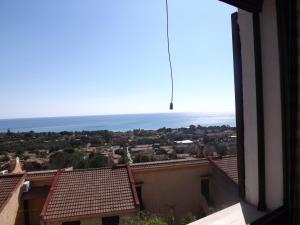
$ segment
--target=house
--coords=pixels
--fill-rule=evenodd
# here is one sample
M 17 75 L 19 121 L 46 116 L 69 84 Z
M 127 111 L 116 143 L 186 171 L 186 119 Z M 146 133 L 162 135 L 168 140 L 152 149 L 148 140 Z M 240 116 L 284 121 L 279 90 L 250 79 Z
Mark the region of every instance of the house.
M 154 155 L 154 150 L 152 146 L 153 145 L 136 145 L 135 147 L 131 148 L 131 150 L 130 151 L 132 156 L 141 155 L 151 157 Z
M 105 168 L 81 170 L 58 170 L 44 171 L 24 173 L 24 181 L 30 181 L 30 187 L 28 191 L 19 193 L 19 204 L 16 204 L 17 212 L 16 220 L 13 224 L 17 225 L 36 224 L 53 225 L 60 224 L 119 224 L 119 220 L 123 217 L 134 216 L 139 210 L 139 203 L 130 167 L 125 165 L 113 168 Z M 0 184 L 0 189 L 5 188 Z M 4 176 L 0 178 L 4 179 L 7 177 Z
M 55 225 L 67 223 L 92 224 L 106 224 L 118 224 L 120 217 L 125 216 L 135 215 L 139 208 L 139 203 L 133 181 L 131 169 L 129 166 L 120 166 L 122 167 L 93 169 L 73 171 L 59 171 L 56 176 L 46 200 L 41 213 L 41 224 L 48 225 Z
M 179 147 L 185 148 L 188 147 L 192 146 L 194 143 L 193 141 L 189 140 L 184 140 L 180 141 L 175 141 L 176 145 Z
M 112 165 L 104 168 L 76 170 L 54 170 L 17 173 L 17 174 L 0 175 L 0 186 L 3 209 L 0 213 L 0 218 L 6 218 L 8 225 L 25 225 L 29 224 L 58 225 L 85 224 L 94 225 L 101 224 L 118 225 L 121 220 L 136 217 L 141 210 L 164 216 L 172 213 L 175 217 L 175 221 L 179 222 L 181 217 L 188 213 L 192 213 L 198 218 L 211 214 L 216 209 L 223 208 L 237 202 L 237 182 L 226 181 L 226 179 L 235 179 L 235 177 L 226 177 L 225 180 L 220 179 L 214 171 L 215 164 L 221 165 L 228 175 L 230 170 L 237 174 L 236 156 L 226 157 L 226 162 L 222 162 L 225 158 L 208 159 L 204 158 L 200 159 L 194 158 L 190 159 L 172 160 L 143 163 L 136 163 L 129 165 Z M 219 188 L 230 182 L 236 189 Z M 230 162 L 230 168 L 225 167 Z

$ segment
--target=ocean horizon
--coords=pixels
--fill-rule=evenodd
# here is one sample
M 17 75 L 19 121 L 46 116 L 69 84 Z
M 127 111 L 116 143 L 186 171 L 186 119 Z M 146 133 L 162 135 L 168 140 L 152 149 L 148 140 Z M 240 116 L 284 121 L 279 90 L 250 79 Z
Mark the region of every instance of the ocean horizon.
M 122 131 L 126 131 L 136 129 L 155 130 L 163 127 L 170 128 L 174 128 L 187 127 L 191 125 L 212 126 L 216 126 L 227 125 L 233 127 L 235 126 L 235 113 L 205 113 L 189 112 L 187 113 L 158 113 L 136 114 L 99 115 L 85 116 L 50 117 L 27 118 L 5 119 L 0 119 L 0 132 L 6 132 L 8 129 L 13 132 L 25 132 L 29 131 L 40 132 L 50 132 L 73 131 L 84 131 L 82 130 L 91 131 L 99 130 Z

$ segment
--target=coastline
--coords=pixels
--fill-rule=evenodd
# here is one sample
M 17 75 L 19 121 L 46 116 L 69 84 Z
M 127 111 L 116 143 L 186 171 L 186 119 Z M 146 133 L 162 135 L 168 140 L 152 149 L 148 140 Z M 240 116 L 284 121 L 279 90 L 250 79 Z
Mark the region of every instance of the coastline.
M 212 113 L 192 112 L 184 113 L 181 112 L 177 113 L 157 113 L 135 114 L 125 114 L 103 115 L 81 116 L 55 117 L 24 118 L 10 119 L 0 119 L 0 132 L 6 132 L 8 129 L 14 132 L 24 132 L 28 131 L 43 132 L 77 131 L 87 130 L 92 131 L 101 130 L 120 131 L 124 132 L 125 131 L 136 129 L 155 130 L 163 127 L 174 128 L 187 127 L 191 125 L 212 126 L 216 126 L 227 125 L 233 127 L 235 126 L 235 117 L 234 113 Z

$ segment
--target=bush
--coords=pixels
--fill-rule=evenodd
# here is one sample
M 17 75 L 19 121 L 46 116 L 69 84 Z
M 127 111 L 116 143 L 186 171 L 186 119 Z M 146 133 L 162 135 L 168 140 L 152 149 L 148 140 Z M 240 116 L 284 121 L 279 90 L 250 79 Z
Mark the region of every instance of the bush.
M 88 167 L 91 168 L 98 168 L 107 166 L 107 157 L 106 157 L 100 152 L 98 152 L 94 154 L 89 155 L 92 157 L 89 157 Z
M 129 218 L 123 219 L 120 221 L 120 225 L 168 225 L 168 224 L 163 218 L 155 216 L 151 216 L 143 214 L 138 217 L 134 218 Z
M 151 160 L 148 156 L 144 155 L 136 155 L 133 160 L 134 163 L 146 162 L 150 162 Z
M 191 213 L 188 213 L 184 215 L 181 219 L 180 225 L 185 225 L 190 223 L 196 221 L 196 217 Z
M 50 157 L 49 166 L 53 169 L 58 169 L 72 166 L 76 169 L 83 169 L 88 167 L 88 164 L 84 158 L 84 153 L 78 150 L 70 150 L 70 149 L 66 151 L 58 151 L 51 155 Z
M 6 162 L 10 160 L 9 156 L 6 154 L 1 158 L 1 162 Z

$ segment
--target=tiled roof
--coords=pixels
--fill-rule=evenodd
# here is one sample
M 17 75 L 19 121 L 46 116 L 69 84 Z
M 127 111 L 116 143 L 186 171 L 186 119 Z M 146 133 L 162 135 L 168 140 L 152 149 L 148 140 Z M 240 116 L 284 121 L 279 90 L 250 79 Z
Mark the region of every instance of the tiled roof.
M 9 198 L 10 197 L 12 192 L 16 189 L 24 174 L 10 174 L 8 175 L 1 175 L 0 178 L 0 210 L 3 208 L 6 202 Z
M 45 220 L 54 220 L 68 217 L 81 216 L 100 214 L 131 210 L 135 209 L 138 202 L 136 192 L 132 185 L 130 168 L 123 166 L 124 167 L 94 169 L 80 170 L 58 172 L 54 181 L 42 212 L 42 218 Z
M 56 175 L 57 171 L 58 170 L 48 170 L 46 171 L 40 171 L 28 172 L 27 174 L 27 178 L 31 179 L 29 178 L 45 177 L 54 177 Z
M 200 158 L 193 158 L 191 159 L 181 159 L 171 160 L 159 161 L 140 163 L 135 163 L 130 166 L 134 169 L 138 169 L 155 168 L 168 167 L 172 166 L 191 165 L 201 164 L 209 162 L 204 158 L 198 159 Z
M 235 183 L 238 184 L 238 175 L 237 160 L 237 156 L 224 156 L 226 157 L 218 158 L 209 158 L 210 162 L 219 169 Z

